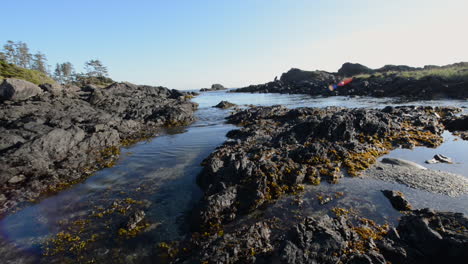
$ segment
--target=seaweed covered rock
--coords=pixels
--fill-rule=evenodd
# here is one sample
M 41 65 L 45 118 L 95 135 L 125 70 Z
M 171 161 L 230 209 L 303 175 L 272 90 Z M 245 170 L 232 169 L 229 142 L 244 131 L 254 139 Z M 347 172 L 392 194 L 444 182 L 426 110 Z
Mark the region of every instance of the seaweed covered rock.
M 236 104 L 228 102 L 229 101 L 222 101 L 215 106 L 213 106 L 217 108 L 226 109 L 231 108 L 236 106 Z
M 153 135 L 160 127 L 186 124 L 194 120 L 193 112 L 197 106 L 188 100 L 183 93 L 161 87 L 140 86 L 127 83 L 117 83 L 103 89 L 95 89 L 87 96 L 77 93 L 63 91 L 55 94 L 54 88 L 43 85 L 45 92 L 33 98 L 14 103 L 6 101 L 0 105 L 0 192 L 5 198 L 0 201 L 0 214 L 12 208 L 20 201 L 33 200 L 43 193 L 57 191 L 83 178 L 99 168 L 112 166 L 119 153 L 119 146 Z
M 206 192 L 195 215 L 195 224 L 201 229 L 216 225 L 229 222 L 238 216 L 252 211 L 286 193 L 293 193 L 302 190 L 301 184 L 318 184 L 323 180 L 334 183 L 345 175 L 356 176 L 376 162 L 376 158 L 397 147 L 410 148 L 421 145 L 431 147 L 438 146 L 442 141 L 443 126 L 437 112 L 442 109 L 429 107 L 390 107 L 380 110 L 373 109 L 319 108 L 299 108 L 291 110 L 281 106 L 256 107 L 238 112 L 227 119 L 232 124 L 243 125 L 242 129 L 230 131 L 227 136 L 231 138 L 203 161 L 204 170 L 198 178 L 198 182 Z M 457 109 L 444 109 L 449 112 Z
M 406 260 L 400 261 L 389 259 L 392 263 L 464 263 L 468 257 L 468 219 L 462 213 L 437 212 L 429 209 L 415 210 L 410 214 L 406 215 L 402 217 L 397 228 L 398 237 L 392 242 L 405 250 L 407 254 Z
M 388 190 L 382 190 L 382 192 L 389 200 L 394 208 L 399 211 L 408 211 L 412 210 L 412 206 L 411 205 L 402 193 L 398 191 Z
M 413 263 L 464 263 L 468 255 L 467 249 L 468 245 L 468 219 L 461 214 L 453 213 L 437 212 L 426 209 L 411 212 L 402 217 L 396 229 L 378 225 L 367 219 L 361 219 L 359 224 L 355 224 L 344 217 L 331 218 L 327 216 L 319 218 L 307 218 L 291 230 L 277 253 L 281 263 L 295 264 L 310 263 L 398 263 L 406 264 Z

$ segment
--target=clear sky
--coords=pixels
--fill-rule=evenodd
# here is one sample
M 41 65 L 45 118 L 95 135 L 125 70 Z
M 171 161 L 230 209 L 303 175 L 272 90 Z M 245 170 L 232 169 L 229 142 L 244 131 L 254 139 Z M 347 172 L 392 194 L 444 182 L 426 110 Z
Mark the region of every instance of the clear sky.
M 9 40 L 26 42 L 33 52 L 39 50 L 46 54 L 50 64 L 71 61 L 80 72 L 85 61 L 94 58 L 100 59 L 109 69 L 110 77 L 119 81 L 129 81 L 139 84 L 160 85 L 178 89 L 195 89 L 209 86 L 213 83 L 220 83 L 228 87 L 239 87 L 268 81 L 293 67 L 309 70 L 321 69 L 335 72 L 345 61 L 358 62 L 374 68 L 389 64 L 405 64 L 413 66 L 421 66 L 427 64 L 446 64 L 468 60 L 468 0 L 460 0 L 258 0 L 154 0 L 150 1 L 128 0 L 1 0 L 0 44 Z

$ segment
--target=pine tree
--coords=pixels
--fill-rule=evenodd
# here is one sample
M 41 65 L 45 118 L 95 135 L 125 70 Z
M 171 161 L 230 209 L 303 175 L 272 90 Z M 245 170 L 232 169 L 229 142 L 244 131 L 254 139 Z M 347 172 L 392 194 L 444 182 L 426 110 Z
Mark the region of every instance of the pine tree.
M 93 60 L 90 60 L 86 62 L 85 63 L 85 67 L 87 74 L 88 77 L 106 77 L 108 76 L 108 72 L 107 67 L 103 65 L 101 61 L 97 59 Z
M 31 69 L 35 70 L 48 74 L 47 64 L 47 60 L 46 55 L 40 52 L 37 52 L 37 53 L 33 55 Z

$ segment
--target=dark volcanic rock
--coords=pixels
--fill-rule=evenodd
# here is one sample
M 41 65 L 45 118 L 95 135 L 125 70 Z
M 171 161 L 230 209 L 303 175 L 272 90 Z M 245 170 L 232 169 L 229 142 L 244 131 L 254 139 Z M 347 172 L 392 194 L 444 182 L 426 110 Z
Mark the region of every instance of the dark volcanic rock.
M 225 234 L 221 231 L 211 236 L 205 238 L 201 240 L 195 239 L 191 240 L 193 251 L 182 263 L 221 263 L 225 264 L 236 263 L 258 263 L 258 261 L 263 259 L 262 256 L 267 255 L 273 250 L 273 245 L 271 245 L 270 235 L 271 231 L 268 223 L 264 222 L 258 222 L 250 226 L 244 226 L 234 231 Z
M 444 263 L 464 263 L 468 254 L 468 220 L 463 214 L 432 211 L 428 209 L 409 211 L 401 219 L 397 227 L 392 227 L 387 224 L 381 225 L 371 220 L 352 214 L 348 211 L 341 209 L 343 213 L 333 218 L 328 215 L 304 218 L 287 231 L 282 228 L 276 228 L 275 221 L 266 221 L 261 218 L 253 223 L 233 223 L 229 231 L 224 232 L 206 233 L 203 237 L 195 236 L 190 239 L 190 250 L 187 256 L 182 256 L 174 263 L 277 263 L 292 264 L 315 263 L 370 263 L 399 263 L 403 264 Z M 282 222 L 281 226 L 289 226 Z
M 296 68 L 292 68 L 287 72 L 282 74 L 280 78 L 281 82 L 290 84 L 292 83 L 296 83 L 298 84 L 304 82 L 323 81 L 327 81 L 334 80 L 334 79 L 333 75 L 327 72 L 323 71 L 304 71 Z
M 302 223 L 293 228 L 288 235 L 278 253 L 282 263 L 399 263 L 422 263 L 464 263 L 468 254 L 468 219 L 461 214 L 453 213 L 435 212 L 428 209 L 423 209 L 411 213 L 402 217 L 397 229 L 390 229 L 384 226 L 380 226 L 368 220 L 364 220 L 361 225 L 355 225 L 343 217 L 332 219 L 327 216 L 320 218 L 308 218 Z
M 452 116 L 448 117 L 444 120 L 444 124 L 447 130 L 448 130 L 459 136 L 464 140 L 468 140 L 468 115 L 463 115 L 461 116 Z
M 228 102 L 229 101 L 222 101 L 215 106 L 213 107 L 224 109 L 226 109 L 236 106 L 236 104 Z
M 340 69 L 338 71 L 338 75 L 346 77 L 349 77 L 361 74 L 371 74 L 375 71 L 363 65 L 356 63 L 352 63 L 346 62 L 348 63 L 344 63 Z
M 405 66 L 387 65 L 375 71 L 359 64 L 345 63 L 338 73 L 329 73 L 321 71 L 305 71 L 297 69 L 293 69 L 283 74 L 280 80 L 258 85 L 253 85 L 231 91 L 234 92 L 271 93 L 307 94 L 314 95 L 332 96 L 337 95 L 350 95 L 381 97 L 403 97 L 411 99 L 440 99 L 447 98 L 468 99 L 468 83 L 465 78 L 451 78 L 425 74 L 427 75 L 421 78 L 403 77 L 407 75 L 396 73 L 429 69 L 432 67 L 416 68 Z M 369 74 L 370 76 L 355 77 L 351 83 L 342 87 L 339 87 L 333 91 L 328 90 L 329 85 L 338 83 L 343 80 L 344 76 L 355 76 L 360 74 Z M 465 63 L 460 63 L 443 66 L 433 66 L 439 69 L 458 67 L 467 67 Z M 457 72 L 463 75 L 463 68 Z
M 394 208 L 399 211 L 408 211 L 412 210 L 412 206 L 411 205 L 406 199 L 402 193 L 398 191 L 388 190 L 382 190 L 382 192 L 389 200 Z
M 374 71 L 379 72 L 381 72 L 382 73 L 394 71 L 395 72 L 412 71 L 416 70 L 420 70 L 422 68 L 417 68 L 404 65 L 386 65 Z
M 142 138 L 153 135 L 159 127 L 188 124 L 194 120 L 193 112 L 197 105 L 189 101 L 182 93 L 161 87 L 139 86 L 127 83 L 117 83 L 103 89 L 94 89 L 88 97 L 72 92 L 50 93 L 54 89 L 43 86 L 47 92 L 33 98 L 19 102 L 5 101 L 0 107 L 0 192 L 7 198 L 0 202 L 0 214 L 12 208 L 20 201 L 35 199 L 42 193 L 56 191 L 103 167 L 112 166 L 114 160 L 118 157 L 120 145 Z
M 206 192 L 199 209 L 195 214 L 195 224 L 202 229 L 210 225 L 230 222 L 238 216 L 252 211 L 287 192 L 294 192 L 300 188 L 302 183 L 319 184 L 321 180 L 336 182 L 345 175 L 355 176 L 376 162 L 376 158 L 394 148 L 401 147 L 411 148 L 418 145 L 437 146 L 442 142 L 443 125 L 437 112 L 443 110 L 430 107 L 388 107 L 382 110 L 333 108 L 299 108 L 291 110 L 281 106 L 257 107 L 236 113 L 228 118 L 230 123 L 245 126 L 241 129 L 230 131 L 227 135 L 230 139 L 203 161 L 204 171 L 198 178 L 199 183 Z
M 42 89 L 38 86 L 34 84 L 24 80 L 17 79 L 11 78 L 6 78 L 0 85 L 0 100 L 7 100 L 18 101 L 27 99 L 31 97 L 42 93 Z
M 397 228 L 399 238 L 394 240 L 395 244 L 404 248 L 407 253 L 407 259 L 402 262 L 395 262 L 395 260 L 389 260 L 393 263 L 464 263 L 468 257 L 468 220 L 462 213 L 451 213 L 437 212 L 427 209 L 422 209 L 402 217 Z

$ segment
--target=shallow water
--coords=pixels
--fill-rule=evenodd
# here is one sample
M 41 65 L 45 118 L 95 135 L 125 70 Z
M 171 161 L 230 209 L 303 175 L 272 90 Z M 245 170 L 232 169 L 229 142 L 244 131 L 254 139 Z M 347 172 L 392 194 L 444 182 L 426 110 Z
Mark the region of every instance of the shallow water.
M 189 232 L 189 213 L 201 196 L 201 191 L 196 184 L 196 177 L 202 168 L 200 164 L 214 149 L 225 141 L 227 132 L 236 127 L 225 123 L 224 119 L 230 111 L 211 107 L 224 99 L 237 104 L 271 105 L 282 104 L 290 108 L 306 106 L 322 107 L 331 106 L 383 108 L 388 105 L 403 105 L 403 103 L 390 99 L 335 97 L 322 98 L 303 95 L 257 94 L 229 93 L 223 91 L 204 93 L 194 99 L 199 105 L 199 109 L 196 113 L 198 121 L 187 127 L 167 130 L 157 137 L 149 141 L 136 144 L 122 150 L 122 154 L 116 166 L 99 171 L 83 182 L 35 204 L 30 204 L 20 211 L 6 217 L 0 221 L 0 245 L 10 244 L 30 254 L 38 256 L 42 254 L 45 241 L 69 227 L 73 221 L 83 219 L 90 220 L 91 224 L 87 227 L 97 233 L 101 232 L 104 238 L 99 247 L 127 249 L 119 252 L 125 254 L 140 252 L 149 252 L 155 243 L 180 239 L 184 238 Z M 403 191 L 416 208 L 429 206 L 435 209 L 457 211 L 467 213 L 467 197 L 452 198 L 411 189 L 403 185 L 363 179 L 343 179 L 341 184 L 333 185 L 326 184 L 308 187 L 304 195 L 303 215 L 311 215 L 323 212 L 331 206 L 353 207 L 358 208 L 365 214 L 381 220 L 394 223 L 400 214 L 391 209 L 388 201 L 380 193 L 380 189 L 394 189 Z M 387 155 L 417 162 L 430 168 L 451 171 L 468 177 L 468 141 L 454 141 L 455 137 L 446 131 L 444 144 L 437 149 L 417 148 L 413 150 L 398 149 Z M 104 218 L 94 217 L 101 208 L 110 208 L 115 201 L 122 201 L 130 198 L 138 202 L 146 213 L 145 220 L 155 228 L 133 239 L 123 240 L 118 238 L 117 229 L 126 219 L 120 217 L 110 218 L 114 223 L 104 222 Z M 345 196 L 326 205 L 318 205 L 316 198 L 317 193 L 338 192 L 345 192 Z M 290 197 L 283 199 L 265 212 L 288 214 L 288 210 L 293 210 Z M 452 157 L 456 163 L 429 165 L 422 163 L 437 153 Z M 410 105 L 431 105 L 468 106 L 467 101 L 421 101 Z M 106 232 L 107 225 L 114 226 Z

